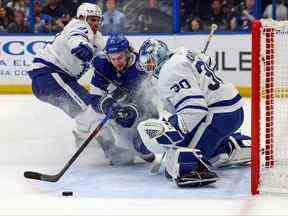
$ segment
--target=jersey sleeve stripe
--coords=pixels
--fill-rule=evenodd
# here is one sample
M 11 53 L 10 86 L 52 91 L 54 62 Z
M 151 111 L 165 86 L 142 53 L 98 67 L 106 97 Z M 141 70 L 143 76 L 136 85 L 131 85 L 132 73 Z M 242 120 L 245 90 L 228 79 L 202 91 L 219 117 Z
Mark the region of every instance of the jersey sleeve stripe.
M 242 99 L 241 98 L 241 97 L 238 93 L 235 97 L 229 100 L 225 100 L 217 102 L 213 104 L 208 105 L 209 108 L 216 107 L 227 106 L 231 106 L 235 104 Z
M 204 99 L 204 96 L 200 95 L 189 95 L 191 96 L 187 96 L 183 98 L 177 103 L 176 103 L 174 107 L 175 107 L 176 111 L 179 107 L 179 106 L 185 102 L 190 99 Z
M 73 31 L 75 32 L 71 32 L 69 35 L 69 39 L 72 37 L 76 36 L 80 36 L 84 37 L 87 41 L 89 40 L 87 35 L 81 32 L 79 32 Z
M 71 97 L 81 108 L 83 111 L 87 109 L 88 104 L 85 103 L 85 101 L 83 101 L 71 87 L 67 84 L 65 82 L 60 76 L 58 73 L 51 73 L 51 74 L 55 80 Z
M 59 67 L 52 63 L 45 60 L 44 59 L 35 57 L 33 61 L 33 63 L 40 63 L 47 66 L 48 67 L 58 72 L 65 73 L 67 73 Z
M 178 113 L 184 110 L 185 109 L 197 109 L 201 110 L 208 111 L 208 108 L 207 107 L 199 106 L 187 105 L 189 106 L 186 106 L 176 111 Z

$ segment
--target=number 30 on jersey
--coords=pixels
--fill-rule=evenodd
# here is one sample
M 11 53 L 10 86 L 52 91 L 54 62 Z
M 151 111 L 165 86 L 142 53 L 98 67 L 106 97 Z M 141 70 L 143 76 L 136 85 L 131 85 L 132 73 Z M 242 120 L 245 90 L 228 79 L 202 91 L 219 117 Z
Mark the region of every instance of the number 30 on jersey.
M 175 91 L 177 93 L 182 89 L 187 89 L 191 88 L 191 86 L 187 80 L 186 79 L 182 79 L 182 80 L 178 82 L 179 83 L 173 85 L 170 89 L 171 90 Z

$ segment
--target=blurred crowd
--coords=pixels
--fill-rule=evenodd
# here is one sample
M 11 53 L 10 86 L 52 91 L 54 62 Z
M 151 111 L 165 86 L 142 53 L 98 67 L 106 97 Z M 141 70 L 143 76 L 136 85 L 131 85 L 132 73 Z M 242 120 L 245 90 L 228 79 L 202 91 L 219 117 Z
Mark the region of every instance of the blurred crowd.
M 63 28 L 76 14 L 77 7 L 84 2 L 88 2 L 97 3 L 103 10 L 102 33 L 107 34 L 113 32 L 131 33 L 160 32 L 169 33 L 173 32 L 173 0 L 0 0 L 0 32 L 23 33 L 55 33 L 60 32 Z M 257 0 L 180 0 L 180 31 L 185 32 L 208 31 L 209 27 L 212 23 L 216 23 L 221 31 L 250 31 L 251 23 L 257 15 L 255 5 Z M 277 0 L 276 13 L 277 20 L 287 20 L 288 12 L 286 0 Z M 267 18 L 272 18 L 272 8 L 271 1 L 267 0 L 262 0 L 261 16 Z
M 251 31 L 251 24 L 253 20 L 257 18 L 256 9 L 256 0 L 197 0 L 182 0 L 181 3 L 181 20 L 183 25 L 181 25 L 181 31 L 185 32 L 206 31 L 208 30 L 210 25 L 214 23 L 218 25 L 219 30 L 226 31 Z M 288 14 L 287 4 L 286 0 L 276 0 L 276 20 L 287 20 Z M 260 8 L 260 16 L 264 18 L 272 18 L 272 3 L 268 1 L 262 0 L 262 8 Z

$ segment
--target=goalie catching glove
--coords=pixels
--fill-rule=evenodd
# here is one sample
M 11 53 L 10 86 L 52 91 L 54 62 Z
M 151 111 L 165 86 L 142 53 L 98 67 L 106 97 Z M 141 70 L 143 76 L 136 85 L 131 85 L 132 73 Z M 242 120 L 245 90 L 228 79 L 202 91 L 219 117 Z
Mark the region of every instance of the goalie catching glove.
M 104 113 L 110 118 L 114 120 L 115 122 L 125 128 L 131 128 L 134 123 L 137 119 L 139 115 L 137 110 L 135 106 L 132 105 L 122 106 L 115 100 L 110 96 L 106 96 L 101 100 L 100 105 L 100 110 Z

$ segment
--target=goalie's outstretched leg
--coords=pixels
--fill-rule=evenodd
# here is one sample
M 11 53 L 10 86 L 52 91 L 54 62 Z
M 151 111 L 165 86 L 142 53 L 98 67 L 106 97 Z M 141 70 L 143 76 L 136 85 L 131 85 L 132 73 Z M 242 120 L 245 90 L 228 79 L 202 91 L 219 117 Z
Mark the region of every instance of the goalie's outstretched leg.
M 250 143 L 251 141 L 251 137 L 242 134 L 238 132 L 233 134 L 229 137 L 223 140 L 221 144 L 214 155 L 209 161 L 215 168 L 219 168 L 231 166 L 242 166 L 249 165 L 251 161 L 251 147 Z

